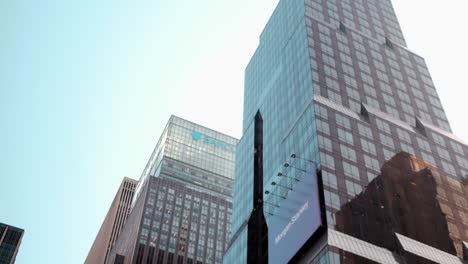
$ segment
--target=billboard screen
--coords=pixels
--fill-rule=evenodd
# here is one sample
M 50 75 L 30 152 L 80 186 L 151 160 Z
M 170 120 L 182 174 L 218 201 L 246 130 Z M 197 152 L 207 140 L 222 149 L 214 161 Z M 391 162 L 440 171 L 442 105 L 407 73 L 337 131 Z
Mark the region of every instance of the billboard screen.
M 288 263 L 309 239 L 319 228 L 322 224 L 322 219 L 320 207 L 320 203 L 317 174 L 316 166 L 312 166 L 299 180 L 288 193 L 288 195 L 281 199 L 274 213 L 268 218 L 268 233 L 269 263 L 274 264 L 281 264 Z

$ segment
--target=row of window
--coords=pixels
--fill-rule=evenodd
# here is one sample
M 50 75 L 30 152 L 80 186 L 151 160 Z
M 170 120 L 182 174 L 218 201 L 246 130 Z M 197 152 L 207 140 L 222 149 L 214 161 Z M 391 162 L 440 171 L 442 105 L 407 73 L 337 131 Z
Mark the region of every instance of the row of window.
M 445 129 L 450 130 L 448 123 L 423 60 L 416 56 L 401 49 L 395 50 L 386 49 L 372 40 L 366 40 L 366 44 L 369 48 L 364 47 L 364 38 L 355 33 L 345 35 L 338 30 L 332 29 L 337 34 L 333 34 L 329 27 L 316 22 L 311 28 L 317 28 L 319 34 L 309 33 L 316 36 L 314 39 L 309 38 L 309 45 L 312 46 L 311 51 L 314 84 L 322 89 L 314 89 L 338 103 L 351 106 L 355 108 L 359 107 L 358 101 L 363 101 L 380 110 L 391 114 L 397 118 L 409 121 L 414 119 L 416 115 Z M 315 51 L 321 51 L 322 64 L 317 63 L 318 58 Z M 343 73 L 338 74 L 336 65 L 339 60 Z M 336 39 L 336 45 L 338 45 L 338 51 L 333 46 L 332 37 Z M 375 74 L 371 72 L 370 62 L 372 62 Z M 358 77 L 356 76 L 355 69 L 360 68 Z M 362 78 L 362 83 L 357 83 L 357 77 Z M 324 75 L 319 74 L 320 68 L 323 68 Z M 353 59 L 352 55 L 356 56 L 357 60 Z M 399 101 L 394 100 L 398 95 Z M 391 80 L 387 73 L 391 73 Z M 351 53 L 350 46 L 354 48 Z M 386 66 L 385 61 L 391 66 Z M 321 45 L 315 45 L 315 41 Z M 413 92 L 413 96 L 407 96 Z M 397 57 L 395 51 L 399 53 Z
M 324 2 L 320 0 L 311 0 L 306 2 L 306 14 L 312 18 L 332 23 L 337 24 L 341 21 L 345 22 L 347 26 L 354 28 L 369 36 L 392 36 L 400 45 L 405 45 L 405 42 L 394 12 L 391 6 L 382 5 L 380 2 L 372 2 L 376 4 L 368 5 L 355 1 L 348 3 L 345 1 L 328 1 Z M 339 15 L 341 11 L 342 16 Z

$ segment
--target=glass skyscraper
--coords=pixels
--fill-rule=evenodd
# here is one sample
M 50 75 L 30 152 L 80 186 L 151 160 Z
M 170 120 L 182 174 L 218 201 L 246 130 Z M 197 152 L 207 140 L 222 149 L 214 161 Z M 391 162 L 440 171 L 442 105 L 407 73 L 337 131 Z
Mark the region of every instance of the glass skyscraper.
M 172 115 L 145 168 L 136 188 L 130 214 L 108 258 L 107 263 L 184 263 L 188 264 L 207 263 L 222 263 L 222 257 L 227 245 L 231 219 L 235 153 L 238 140 L 234 138 L 177 117 Z
M 291 207 L 280 211 L 316 166 L 319 170 L 319 191 L 310 194 L 320 196 L 321 204 L 315 213 L 325 216 L 320 228 L 309 227 L 317 230 L 308 242 L 298 248 L 284 247 L 278 250 L 293 251 L 293 261 L 303 263 L 386 263 L 400 263 L 405 260 L 405 251 L 414 254 L 420 248 L 420 263 L 429 263 L 430 256 L 448 254 L 458 260 L 463 256 L 463 248 L 468 240 L 468 198 L 465 192 L 468 169 L 468 146 L 453 135 L 424 59 L 408 49 L 390 0 L 281 0 L 260 36 L 260 43 L 245 71 L 243 135 L 237 149 L 231 238 L 224 259 L 226 264 L 247 262 L 248 246 L 248 222 L 253 209 L 252 198 L 255 116 L 259 111 L 263 118 L 263 154 L 264 212 L 269 229 L 269 247 L 276 245 L 294 229 L 294 225 L 310 207 Z M 399 217 L 393 213 L 368 214 L 366 221 L 390 228 L 394 247 L 390 247 L 365 236 L 366 226 L 360 227 L 361 232 L 352 232 L 335 221 L 343 208 L 360 207 L 357 197 L 375 197 L 384 187 L 377 184 L 387 173 L 380 168 L 399 152 L 405 152 L 437 169 L 449 181 L 461 188 L 448 189 L 453 198 L 446 197 L 443 213 L 448 215 L 457 210 L 445 222 L 453 247 L 453 251 L 441 251 L 430 241 L 393 227 L 391 219 Z M 271 222 L 284 220 L 284 229 L 280 229 L 275 241 L 271 236 Z M 431 227 L 414 225 L 406 228 L 417 233 L 429 232 Z M 372 203 L 383 212 L 387 209 L 380 200 Z M 379 185 L 371 192 L 360 195 L 372 185 Z M 357 222 L 356 218 L 343 221 Z
M 0 223 L 0 264 L 11 264 L 15 263 L 15 260 L 24 234 L 24 230 L 19 228 L 4 224 L 5 223 Z

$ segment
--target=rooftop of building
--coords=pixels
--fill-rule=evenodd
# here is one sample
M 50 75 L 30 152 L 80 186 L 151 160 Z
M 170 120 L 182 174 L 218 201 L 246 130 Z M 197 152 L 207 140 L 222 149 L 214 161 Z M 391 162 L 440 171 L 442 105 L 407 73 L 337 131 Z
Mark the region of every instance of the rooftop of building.
M 171 115 L 169 119 L 168 124 L 173 122 L 174 118 L 175 119 L 181 120 L 194 125 L 195 126 L 202 127 L 215 133 L 223 135 L 232 139 L 236 141 L 239 141 L 239 139 L 232 136 L 216 130 L 210 128 L 204 125 L 197 123 L 194 122 L 189 120 L 175 115 Z

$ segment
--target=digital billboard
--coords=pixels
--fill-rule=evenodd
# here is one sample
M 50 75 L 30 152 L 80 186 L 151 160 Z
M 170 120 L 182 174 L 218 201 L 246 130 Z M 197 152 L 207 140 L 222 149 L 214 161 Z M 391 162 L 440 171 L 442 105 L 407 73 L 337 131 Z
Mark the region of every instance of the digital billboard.
M 318 229 L 322 224 L 322 216 L 320 208 L 320 200 L 316 166 L 312 166 L 307 171 L 292 188 L 287 195 L 282 198 L 273 214 L 268 219 L 268 232 L 269 264 L 284 264 L 289 262 Z

